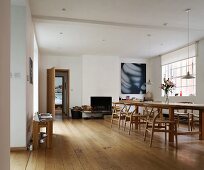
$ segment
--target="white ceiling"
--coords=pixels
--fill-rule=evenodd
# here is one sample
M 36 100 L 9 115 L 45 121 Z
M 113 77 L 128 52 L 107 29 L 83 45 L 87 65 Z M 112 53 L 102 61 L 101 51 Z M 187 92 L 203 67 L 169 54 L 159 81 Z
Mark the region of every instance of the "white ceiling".
M 107 55 L 114 55 L 124 57 L 132 57 L 145 58 L 159 55 L 186 45 L 187 43 L 187 14 L 184 9 L 190 8 L 192 9 L 190 13 L 190 42 L 198 40 L 204 37 L 204 24 L 203 20 L 204 16 L 204 0 L 30 0 L 30 6 L 35 25 L 37 39 L 40 50 L 40 52 L 48 55 L 67 56 L 88 54 Z M 151 33 L 150 37 L 146 36 Z M 164 23 L 168 23 L 165 27 Z M 64 8 L 67 10 L 62 10 Z

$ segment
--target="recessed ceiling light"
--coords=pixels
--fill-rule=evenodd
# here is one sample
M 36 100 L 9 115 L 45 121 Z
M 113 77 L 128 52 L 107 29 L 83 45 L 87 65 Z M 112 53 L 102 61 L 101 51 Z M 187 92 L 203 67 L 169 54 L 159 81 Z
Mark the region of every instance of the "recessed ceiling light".
M 66 8 L 63 8 L 60 10 L 65 11 L 66 11 Z

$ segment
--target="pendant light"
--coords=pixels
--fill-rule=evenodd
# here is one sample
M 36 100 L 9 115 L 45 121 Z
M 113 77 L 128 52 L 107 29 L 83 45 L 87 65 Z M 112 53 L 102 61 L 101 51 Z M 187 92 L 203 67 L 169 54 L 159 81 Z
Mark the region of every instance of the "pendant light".
M 150 40 L 151 34 L 147 34 L 147 35 L 149 39 L 149 56 L 150 54 Z M 152 85 L 153 84 L 150 79 L 146 82 L 146 85 Z M 150 74 L 150 71 L 149 72 Z
M 152 85 L 152 83 L 150 79 L 146 82 L 146 85 Z
M 185 12 L 187 12 L 188 18 L 188 58 L 186 64 L 187 71 L 186 75 L 181 78 L 183 79 L 191 79 L 196 78 L 194 76 L 190 74 L 189 69 L 189 14 L 191 10 L 192 9 L 186 9 Z

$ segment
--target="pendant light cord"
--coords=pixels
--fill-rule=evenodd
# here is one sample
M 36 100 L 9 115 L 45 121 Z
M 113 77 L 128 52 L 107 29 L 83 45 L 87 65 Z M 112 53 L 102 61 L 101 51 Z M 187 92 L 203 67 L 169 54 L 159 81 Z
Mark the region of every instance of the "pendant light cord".
M 187 9 L 186 11 L 188 14 L 187 13 L 188 17 L 187 18 L 188 22 L 187 20 L 188 26 L 188 37 L 187 35 L 188 39 L 188 60 L 187 65 L 188 63 L 187 68 L 187 72 L 189 72 L 189 34 L 190 30 L 189 25 L 189 14 L 191 9 Z
M 190 9 L 188 12 L 188 72 L 189 70 L 189 15 Z

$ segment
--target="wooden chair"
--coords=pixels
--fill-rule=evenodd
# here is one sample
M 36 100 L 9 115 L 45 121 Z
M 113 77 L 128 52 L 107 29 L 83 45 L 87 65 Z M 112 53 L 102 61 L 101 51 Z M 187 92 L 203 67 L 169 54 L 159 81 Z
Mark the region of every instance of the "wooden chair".
M 192 132 L 192 129 L 195 129 L 195 125 L 196 123 L 199 124 L 199 114 L 195 113 L 192 113 L 190 121 L 191 129 Z
M 146 124 L 144 136 L 144 140 L 145 142 L 146 138 L 148 132 L 151 133 L 150 142 L 150 148 L 152 145 L 152 143 L 155 131 L 156 132 L 164 132 L 165 134 L 165 142 L 166 144 L 167 137 L 167 133 L 173 133 L 175 137 L 176 145 L 176 149 L 178 144 L 177 139 L 177 125 L 176 121 L 163 120 L 163 117 L 162 119 L 160 118 L 162 114 L 162 110 L 160 109 L 152 109 L 151 112 L 148 117 Z M 172 125 L 172 128 L 170 128 L 170 125 Z
M 188 131 L 192 131 L 194 126 L 193 122 L 194 118 L 193 110 L 185 109 L 178 109 L 174 112 L 175 114 L 175 119 L 177 120 L 177 124 L 179 128 L 179 124 L 182 119 L 183 119 L 187 120 L 188 126 Z M 193 102 L 178 102 L 180 103 L 193 104 Z
M 124 106 L 121 106 L 123 105 L 117 103 L 113 103 L 112 110 L 111 123 L 111 127 L 112 129 L 113 122 L 116 121 L 118 122 L 118 127 L 120 130 L 121 124 L 122 121 L 122 124 L 125 119 L 126 113 L 124 110 L 125 110 Z
M 147 123 L 146 122 L 147 117 L 149 112 L 146 111 L 148 110 L 143 111 L 143 114 L 139 113 L 137 113 L 138 108 L 136 108 L 132 111 L 127 112 L 126 116 L 125 117 L 125 121 L 124 130 L 125 132 L 127 122 L 129 122 L 129 132 L 128 132 L 130 136 L 130 132 L 133 128 L 133 125 L 135 125 L 135 130 L 138 125 L 140 130 L 140 125 L 143 124 Z

